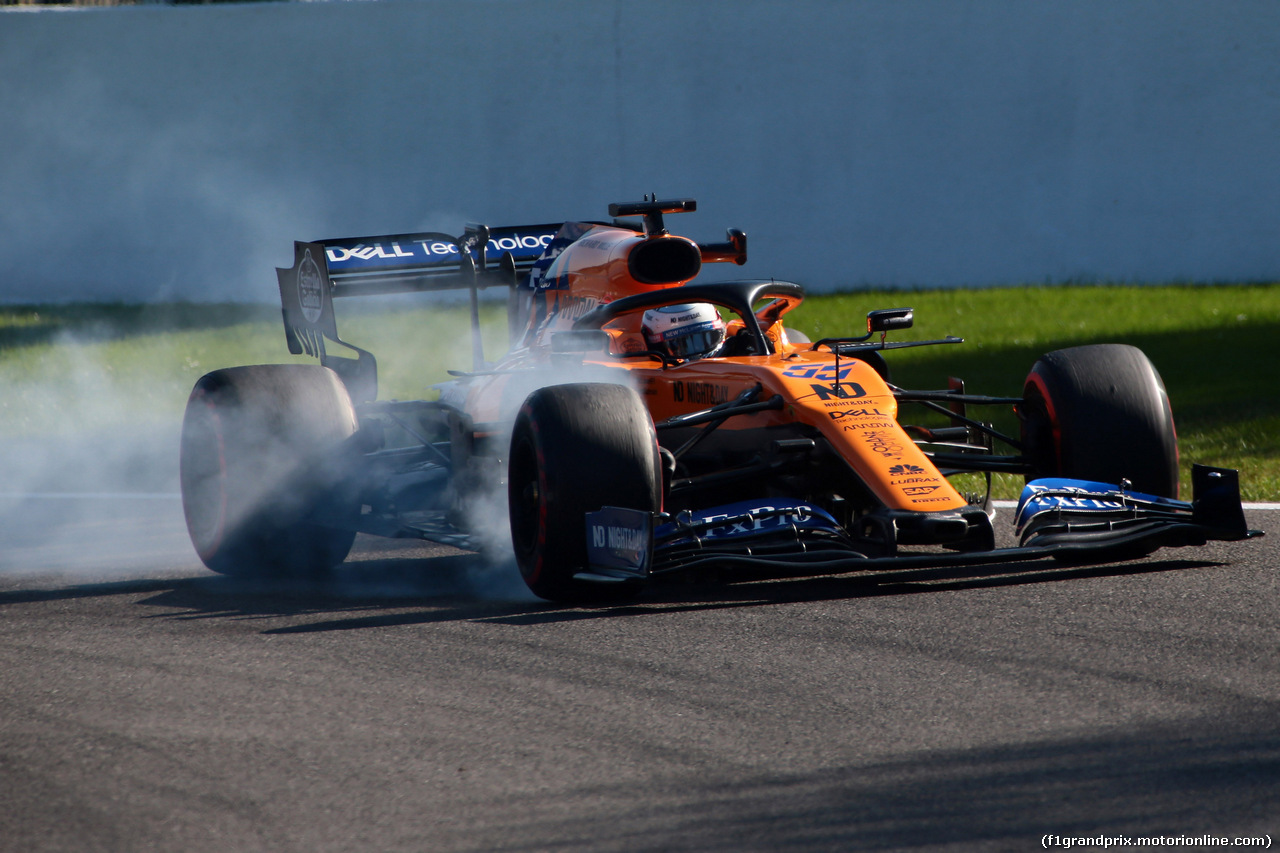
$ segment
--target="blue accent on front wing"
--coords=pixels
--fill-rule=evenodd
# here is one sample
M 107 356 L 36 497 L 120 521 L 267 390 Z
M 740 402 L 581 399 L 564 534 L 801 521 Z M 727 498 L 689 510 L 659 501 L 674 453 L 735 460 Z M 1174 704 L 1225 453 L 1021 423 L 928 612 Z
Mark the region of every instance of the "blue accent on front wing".
M 1036 516 L 1046 512 L 1072 513 L 1129 512 L 1143 509 L 1154 512 L 1192 512 L 1192 504 L 1178 500 L 1132 491 L 1127 491 L 1114 484 L 1063 478 L 1044 478 L 1028 482 L 1020 496 L 1015 517 L 1015 526 L 1019 531 Z
M 655 540 L 665 545 L 681 541 L 685 531 L 702 539 L 729 540 L 759 535 L 774 530 L 793 528 L 844 532 L 833 516 L 819 507 L 796 499 L 778 498 L 738 502 L 680 514 L 675 520 L 658 526 L 654 532 Z

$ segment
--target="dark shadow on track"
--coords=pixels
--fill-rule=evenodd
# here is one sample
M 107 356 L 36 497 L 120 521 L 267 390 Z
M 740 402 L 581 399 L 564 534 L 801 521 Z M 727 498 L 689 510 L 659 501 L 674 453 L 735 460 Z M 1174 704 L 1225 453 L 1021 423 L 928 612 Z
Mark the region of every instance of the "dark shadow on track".
M 611 606 L 563 606 L 534 599 L 523 588 L 513 566 L 490 566 L 476 555 L 462 554 L 418 559 L 375 559 L 344 565 L 325 583 L 253 582 L 213 575 L 165 581 L 126 581 L 50 590 L 0 592 L 0 607 L 25 602 L 153 592 L 137 603 L 160 610 L 144 617 L 177 620 L 212 619 L 286 621 L 264 629 L 263 634 L 284 635 L 467 621 L 481 621 L 522 626 L 637 616 L 969 590 L 1214 568 L 1227 564 L 1208 561 L 1146 559 L 1138 562 L 1081 567 L 1044 562 L 736 583 L 715 581 L 655 582 L 637 601 Z
M 1280 702 L 1253 702 L 1224 716 L 1167 723 L 1143 724 L 1043 742 L 923 753 L 883 762 L 840 765 L 807 773 L 766 772 L 652 780 L 647 787 L 681 794 L 642 798 L 629 786 L 592 786 L 551 797 L 532 792 L 494 803 L 494 815 L 526 815 L 519 829 L 529 845 L 503 845 L 502 850 L 566 849 L 589 837 L 592 850 L 660 849 L 712 851 L 769 850 L 1039 850 L 1046 835 L 1064 838 L 1139 836 L 1183 837 L 1170 845 L 1202 850 L 1213 847 L 1186 843 L 1188 836 L 1262 837 L 1276 832 L 1275 815 L 1280 812 L 1280 738 L 1273 726 Z M 590 818 L 571 816 L 576 802 L 591 802 Z
M 361 554 L 335 570 L 330 578 L 320 582 L 252 581 L 209 574 L 168 580 L 144 579 L 90 583 L 52 589 L 0 590 L 0 610 L 11 604 L 151 593 L 138 603 L 161 610 L 145 617 L 182 620 L 221 619 L 283 620 L 292 623 L 265 628 L 266 634 L 294 634 L 476 620 L 515 625 L 535 625 L 618 617 L 981 589 L 1220 567 L 1227 563 L 1203 560 L 1145 558 L 1139 561 L 1088 566 L 1068 565 L 1049 560 L 979 566 L 854 573 L 844 575 L 774 580 L 727 581 L 728 575 L 683 579 L 656 579 L 638 600 L 606 606 L 566 606 L 537 600 L 524 586 L 514 565 L 493 563 L 475 554 L 460 552 L 422 558 L 399 557 L 391 550 Z
M 548 609 L 494 619 L 511 624 L 536 624 L 625 615 L 721 609 L 957 591 L 1199 569 L 1225 566 L 1215 561 L 1149 560 L 1141 562 L 1087 566 L 1066 566 L 1045 561 L 972 567 L 886 572 L 738 583 L 716 582 L 683 583 L 676 581 L 656 582 L 638 601 L 604 608 L 566 608 Z

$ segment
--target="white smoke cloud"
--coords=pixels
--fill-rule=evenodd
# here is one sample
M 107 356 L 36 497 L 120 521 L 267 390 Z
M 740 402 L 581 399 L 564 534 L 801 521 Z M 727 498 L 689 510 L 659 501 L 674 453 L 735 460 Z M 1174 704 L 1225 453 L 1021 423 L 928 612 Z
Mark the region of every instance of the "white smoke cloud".
M 60 333 L 48 344 L 33 344 L 23 359 L 24 369 L 1 363 L 4 379 L 0 410 L 0 574 L 43 573 L 95 576 L 139 573 L 193 564 L 194 556 L 185 538 L 176 484 L 177 425 L 173 418 L 152 410 L 149 401 L 142 401 L 101 356 L 101 344 Z M 179 385 L 150 389 L 154 394 L 186 393 Z
M 41 583 L 153 577 L 203 572 L 187 534 L 179 492 L 178 464 L 183 405 L 196 379 L 219 364 L 201 363 L 202 354 L 166 342 L 163 334 L 150 343 L 141 335 L 120 343 L 123 331 L 104 323 L 30 342 L 25 353 L 0 362 L 0 477 L 0 577 Z M 497 601 L 529 602 L 535 600 L 521 579 L 510 548 L 505 477 L 497 467 L 476 500 L 468 504 L 464 527 L 482 539 L 484 547 L 474 555 L 420 543 L 361 537 L 349 562 L 336 570 L 326 590 L 337 598 L 374 595 L 396 598 L 442 595 Z M 401 364 L 387 373 L 397 387 L 384 389 L 383 397 L 432 399 L 428 378 L 444 367 L 470 370 L 471 337 L 464 305 L 454 296 L 424 298 L 451 321 L 452 340 L 440 341 L 413 323 L 391 324 L 371 303 L 367 315 L 356 309 L 348 324 L 352 341 L 372 348 L 386 365 Z M 505 310 L 485 303 L 485 354 L 492 363 L 507 351 Z M 521 386 L 511 405 L 546 383 L 600 378 L 568 369 Z M 412 300 L 395 298 L 392 315 L 410 310 Z M 429 362 L 442 348 L 449 356 L 446 365 Z M 142 349 L 148 369 L 131 369 Z M 392 557 L 400 546 L 410 551 L 399 563 Z M 438 554 L 424 562 L 422 553 Z

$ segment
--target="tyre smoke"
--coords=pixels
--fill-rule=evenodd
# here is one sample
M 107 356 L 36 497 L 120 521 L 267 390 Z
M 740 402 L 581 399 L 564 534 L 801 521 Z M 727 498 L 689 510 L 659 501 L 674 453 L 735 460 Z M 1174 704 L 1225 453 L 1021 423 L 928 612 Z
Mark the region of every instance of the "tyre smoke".
M 154 408 L 155 400 L 175 393 L 180 401 L 186 394 L 183 378 L 142 388 L 117 372 L 98 333 L 77 335 L 59 333 L 45 341 L 9 343 L 7 357 L 0 365 L 4 388 L 0 411 L 0 574 L 70 575 L 76 577 L 115 577 L 192 566 L 196 560 L 185 537 L 176 480 L 177 406 Z
M 0 579 L 78 582 L 205 572 L 188 537 L 180 493 L 178 464 L 184 405 L 197 379 L 220 365 L 164 333 L 163 323 L 138 332 L 115 327 L 111 322 L 42 334 L 8 335 L 0 328 L 0 383 L 0 570 Z M 390 541 L 360 536 L 351 559 L 333 573 L 336 587 L 355 595 L 391 590 L 398 596 L 453 594 L 485 600 L 532 601 L 512 557 L 507 511 L 505 467 L 498 463 L 462 507 L 461 526 L 476 534 L 483 545 L 475 555 L 399 540 L 412 554 L 402 576 L 393 561 L 376 557 Z M 436 393 L 421 378 L 442 349 L 455 360 L 469 360 L 470 332 L 455 325 L 451 341 L 435 336 L 425 349 L 422 330 L 390 327 L 371 315 L 351 323 L 351 340 L 368 344 L 388 363 L 386 395 L 430 400 Z M 523 397 L 548 384 L 601 380 L 600 370 L 564 365 L 513 388 L 501 440 L 509 440 L 511 422 Z M 486 346 L 486 355 L 494 360 L 506 352 L 505 318 L 486 321 Z M 414 559 L 422 553 L 439 554 L 449 562 L 447 583 L 433 576 L 432 564 L 439 558 Z M 282 341 L 277 354 L 249 355 L 245 361 L 286 359 Z M 443 311 L 456 315 L 460 306 L 446 302 Z M 263 443 L 278 440 L 264 428 Z M 449 364 L 467 370 L 471 364 Z

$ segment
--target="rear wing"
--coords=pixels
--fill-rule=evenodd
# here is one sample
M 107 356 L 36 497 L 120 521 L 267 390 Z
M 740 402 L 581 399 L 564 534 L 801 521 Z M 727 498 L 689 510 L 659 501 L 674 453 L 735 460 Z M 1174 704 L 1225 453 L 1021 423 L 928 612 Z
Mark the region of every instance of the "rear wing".
M 462 238 L 434 232 L 322 241 L 334 297 L 456 289 L 470 287 L 474 281 L 478 286 L 502 285 L 515 286 L 521 274 L 526 274 L 551 243 L 561 228 L 560 223 L 506 227 L 468 226 Z
M 469 225 L 461 238 L 435 232 L 337 239 L 314 242 L 295 242 L 295 259 L 291 268 L 276 268 L 289 353 L 311 355 L 340 374 L 357 403 L 376 398 L 376 362 L 371 354 L 338 338 L 333 302 L 336 298 L 464 289 L 471 290 L 474 359 L 478 368 L 483 361 L 478 330 L 478 290 L 492 286 L 508 286 L 513 301 L 517 289 L 552 245 L 561 228 L 561 223 L 495 228 Z M 325 352 L 325 338 L 357 352 L 357 359 L 337 358 Z
M 553 285 L 543 276 L 563 249 L 603 222 L 568 222 L 493 228 L 482 225 L 468 225 L 462 238 L 434 232 L 296 242 L 293 267 L 276 269 L 289 353 L 315 357 L 340 375 L 356 403 L 376 399 L 376 362 L 372 354 L 339 339 L 332 301 L 337 298 L 464 289 L 470 290 L 473 362 L 475 371 L 484 367 L 479 330 L 478 290 L 492 286 L 508 287 L 508 321 L 511 340 L 515 342 L 527 317 L 532 292 Z M 662 214 L 697 210 L 694 199 L 658 200 L 655 195 L 641 202 L 610 205 L 610 216 L 642 217 L 645 236 L 666 235 Z M 725 243 L 698 244 L 703 262 L 746 263 L 746 233 L 730 228 Z M 325 352 L 325 339 L 357 352 L 357 359 L 333 357 Z M 636 228 L 615 219 L 613 227 Z M 522 301 L 519 290 L 529 291 Z

